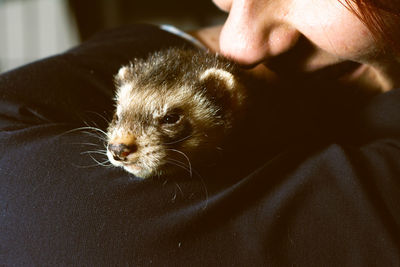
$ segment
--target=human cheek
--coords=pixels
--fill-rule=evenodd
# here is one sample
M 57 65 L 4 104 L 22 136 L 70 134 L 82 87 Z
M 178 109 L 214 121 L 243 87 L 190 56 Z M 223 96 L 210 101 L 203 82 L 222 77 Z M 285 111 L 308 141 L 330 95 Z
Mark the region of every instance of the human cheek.
M 297 12 L 292 14 L 292 22 L 298 30 L 318 48 L 336 57 L 347 60 L 362 61 L 375 50 L 375 42 L 370 31 L 366 27 L 358 18 L 338 1 L 324 1 L 312 6 L 302 12 L 301 7 L 294 8 Z M 314 14 L 313 16 L 303 16 L 306 11 L 309 15 Z
M 347 26 L 338 29 L 333 27 L 332 32 L 333 34 L 328 38 L 321 40 L 321 46 L 325 48 L 326 51 L 339 57 L 340 58 L 347 60 L 357 61 L 361 63 L 365 63 L 371 55 L 375 52 L 376 48 L 375 42 L 372 36 L 368 30 L 363 27 L 353 27 L 346 25 Z

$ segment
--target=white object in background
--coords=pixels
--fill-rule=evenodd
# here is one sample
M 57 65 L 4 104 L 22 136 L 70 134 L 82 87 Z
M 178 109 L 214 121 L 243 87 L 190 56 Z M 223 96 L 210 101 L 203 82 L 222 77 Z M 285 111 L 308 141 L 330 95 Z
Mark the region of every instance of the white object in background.
M 35 60 L 62 52 L 77 44 L 79 40 L 77 29 L 75 24 L 72 18 L 69 14 L 67 2 L 63 0 L 14 0 L 0 1 L 0 72 L 8 70 Z

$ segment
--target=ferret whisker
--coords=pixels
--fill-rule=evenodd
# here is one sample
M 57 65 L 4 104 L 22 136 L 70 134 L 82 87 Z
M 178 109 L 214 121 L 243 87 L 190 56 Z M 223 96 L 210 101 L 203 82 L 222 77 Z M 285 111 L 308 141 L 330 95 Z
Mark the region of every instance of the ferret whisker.
M 95 162 L 95 164 L 82 166 L 83 165 L 72 164 L 75 166 L 79 168 L 91 168 L 100 166 L 108 168 L 110 168 L 114 166 L 107 160 L 106 160 L 102 162 L 101 162 L 97 160 L 91 156 L 90 156 Z
M 168 179 L 165 179 L 162 185 L 164 186 L 170 181 Z M 159 172 L 158 174 L 158 178 L 162 178 L 160 177 L 161 175 Z
M 90 154 L 87 154 L 100 166 L 108 167 L 112 165 L 113 164 L 105 164 L 110 161 L 108 159 L 105 161 L 101 162 L 96 159 Z
M 88 127 L 94 127 L 90 125 L 89 122 L 88 122 L 84 120 L 83 123 Z M 94 128 L 98 128 L 98 126 L 96 122 L 92 121 L 90 122 L 96 127 Z
M 193 178 L 192 174 L 200 181 L 201 185 L 204 190 L 205 199 L 205 203 L 203 207 L 201 208 L 204 210 L 207 208 L 209 199 L 209 193 L 205 182 L 203 177 L 194 169 L 193 168 L 193 172 L 191 173 L 191 178 Z M 188 168 L 178 164 L 179 163 L 173 162 L 169 162 L 170 158 L 168 161 L 167 159 L 167 163 L 177 166 L 187 171 L 189 171 L 189 169 Z M 182 194 L 184 193 L 180 190 Z M 166 182 L 168 181 L 167 179 Z
M 189 165 L 186 164 L 186 163 L 176 159 L 170 158 L 167 159 L 167 160 L 175 162 L 181 164 L 189 169 Z
M 101 118 L 108 124 L 110 123 L 110 120 L 108 119 L 103 115 L 97 112 L 92 111 L 88 111 L 88 113 L 92 113 L 92 114 L 96 115 Z
M 91 146 L 104 147 L 104 145 L 93 143 L 72 143 L 72 145 L 80 145 Z
M 191 178 L 192 178 L 192 173 L 190 169 L 184 164 L 178 161 L 179 162 L 177 162 L 166 160 L 166 163 L 168 163 L 175 166 L 179 167 L 183 169 L 189 173 Z
M 86 131 L 83 131 L 82 133 L 95 138 L 100 140 L 104 142 L 106 141 L 105 137 L 101 136 L 100 134 Z
M 205 198 L 205 204 L 202 209 L 205 210 L 207 208 L 208 204 L 209 197 L 209 193 L 204 179 L 196 169 L 193 169 L 193 173 L 195 177 L 197 177 L 199 181 L 200 181 L 202 186 L 204 190 Z
M 89 165 L 83 166 L 74 164 L 75 167 L 82 168 L 92 168 L 97 167 L 100 165 L 96 163 L 96 164 Z M 108 165 L 104 164 L 102 165 L 101 166 L 109 169 L 113 167 L 115 167 L 111 164 Z
M 179 164 L 175 162 L 169 162 L 167 161 L 166 163 L 180 168 L 187 172 L 191 179 L 192 177 L 193 179 L 191 171 L 185 166 Z
M 207 187 L 203 178 L 195 169 L 193 169 L 191 165 L 188 166 L 187 164 L 178 160 L 169 158 L 168 160 L 167 158 L 167 162 L 171 164 L 181 168 L 189 172 L 190 176 L 190 178 L 193 178 L 193 173 L 198 178 L 201 183 L 204 190 L 205 198 L 205 204 L 203 208 L 204 209 L 206 209 L 208 205 L 208 201 L 209 195 Z M 189 158 L 188 157 L 184 157 L 187 159 Z M 189 165 L 190 163 L 190 161 L 188 160 Z M 179 152 L 175 150 L 173 150 L 176 152 Z M 182 153 L 184 152 L 178 151 Z
M 183 167 L 187 170 L 189 171 L 189 166 L 186 164 L 180 161 L 171 159 L 166 159 L 167 164 L 168 163 L 172 163 L 176 165 L 179 165 Z
M 91 136 L 99 139 L 103 141 L 106 141 L 107 133 L 102 130 L 98 128 L 92 127 L 80 127 L 78 128 L 72 129 L 64 132 L 60 134 L 60 136 L 65 135 L 76 132 L 81 132 L 87 134 Z M 94 132 L 89 132 L 92 131 Z M 100 133 L 102 134 L 99 134 Z
M 81 129 L 86 130 L 94 130 L 92 131 L 98 132 L 105 136 L 107 136 L 107 133 L 103 130 L 99 128 L 90 126 L 86 126 L 88 127 L 80 127 Z
M 184 196 L 183 192 L 181 188 L 177 182 L 174 182 L 175 186 L 176 186 L 173 198 L 171 200 L 172 202 L 176 202 L 175 201 L 177 197 L 177 192 L 176 187 L 180 192 L 182 197 L 184 197 Z
M 184 196 L 184 194 L 182 190 L 182 189 L 177 182 L 174 182 L 176 186 L 180 192 L 182 197 Z
M 107 152 L 103 150 L 100 150 L 96 151 L 87 151 L 79 153 L 82 155 L 85 154 L 96 154 L 107 155 Z
M 67 133 L 78 131 L 88 130 L 92 130 L 97 132 L 101 132 L 102 134 L 106 135 L 105 131 L 102 130 L 98 128 L 90 126 L 82 126 L 84 127 L 80 127 L 72 129 L 71 130 L 66 132 Z
M 189 157 L 183 152 L 179 150 L 175 149 L 167 148 L 169 149 L 165 149 L 167 150 L 175 152 L 180 154 L 185 157 L 187 161 L 189 166 L 187 167 L 189 168 L 191 177 L 192 177 L 192 167 Z
M 162 145 L 170 145 L 178 143 L 186 140 L 192 137 L 192 135 L 188 135 L 188 136 L 182 138 L 178 140 L 171 142 L 165 143 Z
M 199 178 L 201 182 L 204 189 L 205 195 L 205 204 L 203 208 L 201 209 L 205 210 L 207 208 L 209 199 L 209 193 L 205 182 L 203 177 L 198 173 L 196 171 L 196 174 Z

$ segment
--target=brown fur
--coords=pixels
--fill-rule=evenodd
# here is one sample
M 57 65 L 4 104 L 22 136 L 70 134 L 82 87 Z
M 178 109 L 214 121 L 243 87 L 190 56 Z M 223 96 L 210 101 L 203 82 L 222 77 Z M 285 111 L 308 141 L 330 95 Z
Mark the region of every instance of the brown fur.
M 117 159 L 114 152 L 108 149 L 108 157 L 115 166 L 119 166 L 139 177 L 145 178 L 168 172 L 181 166 L 190 170 L 192 163 L 197 163 L 214 154 L 217 147 L 222 145 L 224 139 L 230 132 L 233 126 L 243 112 L 245 106 L 246 94 L 241 81 L 239 69 L 231 62 L 219 56 L 198 50 L 179 48 L 173 48 L 156 52 L 145 59 L 135 59 L 127 66 L 122 67 L 115 78 L 117 87 L 116 102 L 117 109 L 113 120 L 108 129 L 108 137 L 109 147 L 122 144 L 126 147 L 135 147 L 135 149 L 125 149 L 126 153 Z

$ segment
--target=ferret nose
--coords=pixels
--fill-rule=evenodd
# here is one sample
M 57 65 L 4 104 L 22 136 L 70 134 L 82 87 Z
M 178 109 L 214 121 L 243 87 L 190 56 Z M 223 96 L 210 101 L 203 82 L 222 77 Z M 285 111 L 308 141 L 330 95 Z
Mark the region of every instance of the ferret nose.
M 107 147 L 108 149 L 111 153 L 115 161 L 121 161 L 125 160 L 127 156 L 137 151 L 137 146 L 136 144 L 132 144 L 128 145 L 121 143 L 116 143 L 118 144 L 109 143 Z

